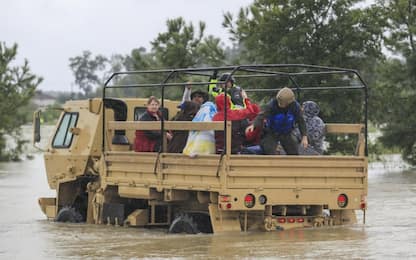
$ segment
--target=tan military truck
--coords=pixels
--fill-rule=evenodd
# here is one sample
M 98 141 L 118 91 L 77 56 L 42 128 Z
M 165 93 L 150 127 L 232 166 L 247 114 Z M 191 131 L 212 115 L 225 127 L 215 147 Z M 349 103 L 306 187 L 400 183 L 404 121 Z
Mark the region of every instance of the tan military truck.
M 50 188 L 56 190 L 56 198 L 39 198 L 40 207 L 49 219 L 58 221 L 79 222 L 147 227 L 156 226 L 167 227 L 171 233 L 183 232 L 187 233 L 260 230 L 267 231 L 295 228 L 340 225 L 356 223 L 356 211 L 361 211 L 365 221 L 367 186 L 367 86 L 355 70 L 307 65 L 291 65 L 269 64 L 204 68 L 130 72 L 113 74 L 105 84 L 102 98 L 67 102 L 44 154 L 47 177 Z M 168 121 L 177 113 L 179 101 L 165 100 L 166 91 L 174 87 L 184 86 L 189 78 L 193 79 L 195 88 L 214 84 L 211 76 L 228 71 L 245 89 L 251 98 L 260 102 L 274 96 L 280 87 L 289 86 L 298 94 L 298 100 L 333 93 L 358 102 L 355 109 L 361 112 L 357 122 L 342 123 L 341 118 L 334 123 L 326 122 L 326 135 L 345 138 L 356 143 L 349 154 L 343 152 L 321 155 L 253 155 L 231 154 L 231 122 L 192 122 Z M 165 152 L 167 140 L 163 139 L 161 152 L 135 152 L 132 147 L 135 130 L 185 131 L 210 130 L 225 132 L 225 145 L 223 154 L 215 154 L 190 156 Z M 156 122 L 137 121 L 146 106 L 146 98 L 111 98 L 108 93 L 113 89 L 147 87 L 159 91 L 165 116 L 164 120 Z M 140 75 L 142 79 L 163 79 L 157 82 L 134 84 L 110 84 L 117 77 L 124 78 L 133 75 Z M 35 142 L 39 142 L 39 112 L 34 116 Z M 352 92 L 359 92 L 359 99 L 350 97 Z M 155 74 L 164 75 L 158 78 Z

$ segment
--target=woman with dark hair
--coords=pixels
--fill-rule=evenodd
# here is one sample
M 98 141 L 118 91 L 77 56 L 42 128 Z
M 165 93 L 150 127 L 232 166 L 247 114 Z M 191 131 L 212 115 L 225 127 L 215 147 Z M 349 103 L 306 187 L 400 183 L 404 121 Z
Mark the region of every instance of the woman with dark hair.
M 136 130 L 135 135 L 136 136 L 135 141 L 135 152 L 156 152 L 160 150 L 161 140 L 161 130 Z M 160 121 L 162 116 L 159 110 L 160 102 L 155 96 L 150 96 L 147 102 L 147 109 L 145 113 L 140 117 L 139 121 Z M 172 137 L 170 133 L 167 133 L 167 138 L 169 141 Z
M 179 130 L 177 131 L 172 131 L 172 138 L 168 145 L 168 152 L 171 153 L 182 153 L 187 141 L 188 135 L 189 135 L 189 131 Z M 178 113 L 173 119 L 173 121 L 192 121 L 192 120 L 200 108 L 200 104 L 190 101 L 184 101 L 180 106 L 181 110 Z

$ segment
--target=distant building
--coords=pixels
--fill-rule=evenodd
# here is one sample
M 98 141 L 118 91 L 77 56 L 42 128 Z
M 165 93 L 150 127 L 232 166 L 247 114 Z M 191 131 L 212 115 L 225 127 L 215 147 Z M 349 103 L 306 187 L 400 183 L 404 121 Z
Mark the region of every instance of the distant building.
M 51 105 L 53 105 L 56 101 L 56 97 L 50 95 L 42 92 L 43 91 L 36 91 L 34 96 L 32 99 L 32 103 L 39 107 L 45 107 Z

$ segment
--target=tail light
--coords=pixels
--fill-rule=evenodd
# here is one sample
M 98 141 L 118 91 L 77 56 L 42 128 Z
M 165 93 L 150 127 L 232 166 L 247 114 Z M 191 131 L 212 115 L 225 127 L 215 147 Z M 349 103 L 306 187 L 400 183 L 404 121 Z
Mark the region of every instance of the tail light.
M 230 202 L 231 198 L 231 196 L 227 195 L 221 195 L 219 196 L 220 198 L 220 202 Z
M 281 223 L 286 223 L 286 218 L 280 217 L 282 218 L 278 218 L 278 222 Z
M 362 195 L 361 198 L 360 208 L 364 210 L 365 209 L 367 208 L 366 200 L 366 196 Z
M 254 207 L 255 203 L 255 196 L 252 194 L 247 194 L 244 198 L 244 204 L 247 208 L 251 208 Z
M 278 217 L 280 218 L 277 218 L 278 223 L 284 224 L 285 223 L 304 223 L 305 219 L 303 218 L 287 217 L 289 218 L 282 217 Z
M 340 194 L 337 199 L 337 203 L 340 208 L 345 208 L 348 204 L 348 198 L 346 194 Z
M 297 221 L 299 223 L 304 223 L 304 218 L 298 218 Z

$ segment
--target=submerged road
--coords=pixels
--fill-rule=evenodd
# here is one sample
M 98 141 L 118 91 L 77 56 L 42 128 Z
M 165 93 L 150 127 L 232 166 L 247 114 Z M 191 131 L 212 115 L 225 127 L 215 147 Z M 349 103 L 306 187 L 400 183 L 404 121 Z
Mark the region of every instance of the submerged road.
M 369 185 L 368 208 L 365 225 L 361 224 L 345 227 L 335 227 L 285 231 L 266 233 L 241 233 L 208 235 L 204 234 L 194 235 L 168 235 L 164 229 L 145 229 L 77 224 L 65 224 L 46 221 L 37 203 L 38 197 L 55 195 L 48 187 L 42 156 L 37 154 L 34 159 L 17 163 L 0 163 L 0 259 L 70 259 L 91 258 L 95 259 L 182 258 L 227 258 L 244 258 L 351 259 L 416 259 L 416 170 L 404 170 L 400 163 L 387 165 L 373 164 L 369 171 Z M 362 222 L 362 213 L 358 217 Z

